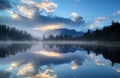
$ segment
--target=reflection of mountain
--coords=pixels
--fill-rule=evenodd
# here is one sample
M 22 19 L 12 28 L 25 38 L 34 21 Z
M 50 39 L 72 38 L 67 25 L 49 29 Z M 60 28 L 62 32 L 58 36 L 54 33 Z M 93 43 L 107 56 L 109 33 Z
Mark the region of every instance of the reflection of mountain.
M 14 55 L 19 52 L 24 52 L 28 49 L 30 49 L 31 45 L 27 44 L 0 44 L 0 58 L 4 58 L 9 56 L 10 55 Z M 4 46 L 3 47 L 3 45 L 4 45 Z
M 46 32 L 45 31 L 45 35 L 49 36 L 50 35 L 55 35 L 53 36 L 60 35 L 68 35 L 75 36 L 79 36 L 83 35 L 83 32 L 80 32 L 76 31 L 73 29 L 69 30 L 71 29 L 62 28 L 60 29 L 50 30 Z
M 110 47 L 104 46 L 90 45 L 78 45 L 64 44 L 65 45 L 61 44 L 46 44 L 44 48 L 49 51 L 55 51 L 63 53 L 64 51 L 64 53 L 71 52 L 75 52 L 77 50 L 85 50 L 89 53 L 88 54 L 92 51 L 96 53 L 98 56 L 98 54 L 102 54 L 104 57 L 105 58 L 110 60 L 110 62 L 111 60 L 113 64 L 116 63 L 120 63 L 120 57 L 119 59 L 120 53 L 120 48 L 118 47 Z

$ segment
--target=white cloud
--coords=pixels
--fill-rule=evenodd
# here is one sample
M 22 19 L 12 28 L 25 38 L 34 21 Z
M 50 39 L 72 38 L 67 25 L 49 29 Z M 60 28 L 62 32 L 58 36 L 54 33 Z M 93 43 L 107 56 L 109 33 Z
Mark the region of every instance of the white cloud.
M 108 18 L 106 17 L 99 17 L 95 19 L 95 22 L 99 22 L 108 20 Z
M 114 16 L 119 15 L 120 15 L 120 10 L 117 11 L 117 12 L 113 14 Z
M 73 21 L 77 21 L 81 18 L 78 13 L 74 12 L 71 14 L 71 16 Z

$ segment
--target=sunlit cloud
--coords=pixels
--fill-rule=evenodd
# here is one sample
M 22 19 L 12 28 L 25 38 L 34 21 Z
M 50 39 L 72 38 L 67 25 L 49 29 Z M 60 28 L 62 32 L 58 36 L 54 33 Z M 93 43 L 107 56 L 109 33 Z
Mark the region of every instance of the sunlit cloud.
M 95 19 L 95 22 L 99 22 L 108 20 L 108 17 L 99 17 Z
M 59 6 L 53 2 L 42 2 L 37 6 L 41 9 L 42 9 L 48 13 L 53 12 L 55 11 L 53 10 Z
M 117 11 L 117 12 L 113 14 L 113 16 L 120 15 L 120 10 Z
M 69 64 L 71 65 L 71 69 L 74 70 L 78 69 L 79 65 L 76 61 L 73 61 Z
M 29 7 L 29 8 L 26 6 L 17 6 L 17 7 L 19 10 L 25 17 L 32 18 L 34 14 L 34 9 L 33 9 Z
M 53 2 L 49 2 L 48 0 L 45 0 L 39 3 L 29 0 L 20 0 L 23 2 L 36 7 L 40 9 L 41 11 L 45 11 L 47 13 L 51 13 L 55 11 L 55 7 L 56 8 L 59 6 L 57 4 Z
M 42 55 L 49 57 L 61 57 L 62 55 L 62 54 L 55 52 L 51 51 L 47 51 L 43 50 L 44 51 L 39 51 L 34 53 Z
M 45 31 L 50 30 L 59 29 L 63 27 L 61 24 L 52 24 L 54 25 L 50 24 L 52 25 L 41 26 L 43 27 L 37 27 L 33 28 L 33 30 L 38 31 Z
M 29 74 L 34 72 L 34 68 L 32 64 L 33 63 L 29 63 L 27 64 L 20 69 L 17 73 L 16 75 L 19 76 L 21 76 Z

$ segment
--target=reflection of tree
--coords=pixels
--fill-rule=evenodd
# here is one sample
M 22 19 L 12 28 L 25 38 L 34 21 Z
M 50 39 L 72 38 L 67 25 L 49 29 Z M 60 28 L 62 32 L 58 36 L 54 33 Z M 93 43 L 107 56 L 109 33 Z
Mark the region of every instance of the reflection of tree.
M 6 45 L 8 44 L 4 44 L 4 46 L 0 46 L 0 58 L 4 58 L 10 55 L 14 55 L 19 52 L 24 52 L 28 49 L 30 49 L 31 45 L 27 44 L 14 44 L 8 45 L 10 44 Z M 1 43 L 0 45 L 2 45 Z
M 73 45 L 69 44 L 44 44 L 49 46 L 49 49 L 48 50 L 48 46 L 47 48 L 43 47 L 47 50 L 50 51 L 50 50 L 53 51 L 62 52 L 60 53 L 74 52 L 77 50 L 83 50 L 83 49 L 87 51 L 87 52 L 89 55 L 91 51 L 95 52 L 96 54 L 97 55 L 102 54 L 104 58 L 111 60 L 113 64 L 116 63 L 120 63 L 120 57 L 119 59 L 120 54 L 120 50 L 119 47 L 110 47 L 104 46 L 90 45 L 85 45 L 71 44 Z M 50 47 L 52 45 L 56 47 L 55 49 L 51 47 Z
M 120 63 L 120 57 L 119 59 L 120 55 L 120 51 L 119 47 L 114 47 L 100 46 L 80 46 L 82 47 L 89 52 L 89 50 L 95 52 L 96 54 L 97 55 L 102 54 L 104 58 L 111 60 L 112 64 L 116 63 Z

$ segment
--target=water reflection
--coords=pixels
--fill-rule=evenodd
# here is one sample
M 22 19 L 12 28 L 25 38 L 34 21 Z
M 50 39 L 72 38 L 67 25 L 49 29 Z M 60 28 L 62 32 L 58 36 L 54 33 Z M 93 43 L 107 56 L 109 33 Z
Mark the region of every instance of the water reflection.
M 0 58 L 4 58 L 10 56 L 10 55 L 14 55 L 19 52 L 24 52 L 28 49 L 30 49 L 31 45 L 27 44 L 0 44 Z
M 37 43 L 35 44 L 18 44 L 6 45 L 7 47 L 2 50 L 0 50 L 0 52 L 3 52 L 4 50 L 8 51 L 8 56 L 0 58 L 0 74 L 0 78 L 119 78 L 120 76 L 120 61 L 118 57 L 119 55 L 120 57 L 120 49 L 117 47 L 113 47 L 97 46 L 81 45 L 57 44 L 49 44 Z M 14 47 L 14 50 L 8 50 L 10 49 L 9 47 Z M 11 55 L 9 52 L 12 52 L 16 54 Z M 3 49 L 3 46 L 1 46 L 2 47 Z

